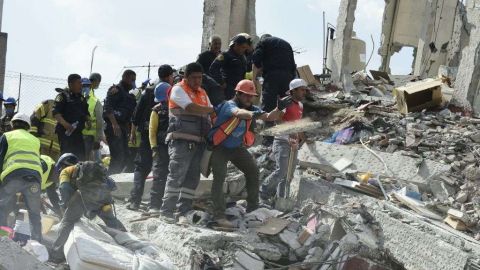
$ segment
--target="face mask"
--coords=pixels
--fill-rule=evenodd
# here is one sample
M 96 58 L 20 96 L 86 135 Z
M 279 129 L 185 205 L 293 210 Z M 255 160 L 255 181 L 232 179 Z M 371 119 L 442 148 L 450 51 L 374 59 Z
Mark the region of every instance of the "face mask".
M 89 94 L 91 89 L 89 88 L 91 87 L 83 87 L 82 90 L 82 92 L 84 96 L 88 96 Z

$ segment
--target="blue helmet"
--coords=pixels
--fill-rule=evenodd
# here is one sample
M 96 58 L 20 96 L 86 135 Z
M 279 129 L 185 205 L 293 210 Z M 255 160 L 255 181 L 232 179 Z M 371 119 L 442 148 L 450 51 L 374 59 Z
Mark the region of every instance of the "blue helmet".
M 81 81 L 82 85 L 91 85 L 91 81 L 87 78 L 82 78 Z
M 61 170 L 63 170 L 65 167 L 77 164 L 79 161 L 78 157 L 75 155 L 71 153 L 65 153 L 60 157 L 55 165 L 55 169 L 54 167 L 56 173 L 59 174 Z
M 154 93 L 155 97 L 154 101 L 158 103 L 159 102 L 166 101 L 167 97 L 167 92 L 171 85 L 165 82 L 160 82 L 156 87 Z
M 16 105 L 16 99 L 12 97 L 7 98 L 4 102 L 4 105 Z

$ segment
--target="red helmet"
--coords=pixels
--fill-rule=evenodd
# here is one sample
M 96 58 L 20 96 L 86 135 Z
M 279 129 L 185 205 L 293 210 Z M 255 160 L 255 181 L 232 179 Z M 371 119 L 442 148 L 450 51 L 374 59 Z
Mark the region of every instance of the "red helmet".
M 244 79 L 245 80 L 241 80 L 237 85 L 235 89 L 236 91 L 244 93 L 248 95 L 257 96 L 258 96 L 254 83 L 252 81 Z

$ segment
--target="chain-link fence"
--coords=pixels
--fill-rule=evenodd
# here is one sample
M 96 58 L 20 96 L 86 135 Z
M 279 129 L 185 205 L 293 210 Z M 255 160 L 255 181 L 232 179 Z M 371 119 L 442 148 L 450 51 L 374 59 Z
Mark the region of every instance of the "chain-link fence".
M 47 99 L 55 99 L 57 93 L 54 88 L 64 88 L 67 84 L 67 78 L 58 78 L 41 76 L 21 73 L 22 72 L 6 71 L 3 95 L 4 98 L 13 97 L 18 100 L 18 111 L 28 114 L 32 113 L 36 105 Z M 109 87 L 104 84 L 100 85 L 100 90 L 105 90 Z M 104 95 L 107 91 L 97 91 Z M 105 96 L 99 96 L 102 100 Z

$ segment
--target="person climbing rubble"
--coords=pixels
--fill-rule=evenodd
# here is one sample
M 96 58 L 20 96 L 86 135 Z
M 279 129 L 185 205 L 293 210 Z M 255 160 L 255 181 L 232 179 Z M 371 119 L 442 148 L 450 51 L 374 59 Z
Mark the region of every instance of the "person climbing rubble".
M 302 132 L 296 134 L 277 136 L 274 138 L 273 147 L 273 152 L 275 156 L 276 168 L 264 181 L 260 189 L 260 196 L 263 203 L 270 204 L 269 200 L 276 195 L 279 197 L 283 197 L 284 195 L 288 166 L 290 155 L 294 155 L 294 163 L 297 163 L 296 151 L 292 151 L 293 148 L 298 149 L 305 141 L 305 134 Z M 307 89 L 307 83 L 302 79 L 295 79 L 290 82 L 288 94 L 289 96 L 284 99 L 290 98 L 292 101 L 281 114 L 281 121 L 276 122 L 289 122 L 299 120 L 303 117 L 303 106 L 302 101 L 305 97 Z
M 235 89 L 236 93 L 233 99 L 225 102 L 216 107 L 216 119 L 208 137 L 209 144 L 213 147 L 210 162 L 212 168 L 213 178 L 212 191 L 211 191 L 214 208 L 214 216 L 219 226 L 224 227 L 232 227 L 232 224 L 226 219 L 224 214 L 226 205 L 223 190 L 223 185 L 226 177 L 227 169 L 227 163 L 230 161 L 245 174 L 247 193 L 247 213 L 257 209 L 258 205 L 259 177 L 259 170 L 257 166 L 256 161 L 247 149 L 254 144 L 255 137 L 254 130 L 256 120 L 273 121 L 277 120 L 291 101 L 291 99 L 278 100 L 277 108 L 268 114 L 256 106 L 252 105 L 252 101 L 257 95 L 254 83 L 249 80 L 242 80 L 237 85 Z
M 187 65 L 185 71 L 185 78 L 171 89 L 169 97 L 169 126 L 167 132 L 168 149 L 170 158 L 169 165 L 169 170 L 163 202 L 160 210 L 162 219 L 168 222 L 174 222 L 174 213 L 176 207 L 178 211 L 178 222 L 182 224 L 187 222 L 186 214 L 191 210 L 195 191 L 200 180 L 200 162 L 206 145 L 205 138 L 211 127 L 211 121 L 209 116 L 214 110 L 204 89 L 201 88 L 203 70 L 200 64 L 194 62 Z
M 58 235 L 54 242 L 50 256 L 52 262 L 58 262 L 63 260 L 63 248 L 75 223 L 84 215 L 88 218 L 92 219 L 97 216 L 103 220 L 106 226 L 126 232 L 124 225 L 118 220 L 114 211 L 113 199 L 111 193 L 115 188 L 115 184 L 112 179 L 106 176 L 106 169 L 98 163 L 90 161 L 85 161 L 65 168 L 61 171 L 59 179 L 60 183 L 60 193 L 63 201 L 66 205 L 66 209 L 63 217 L 60 223 Z

